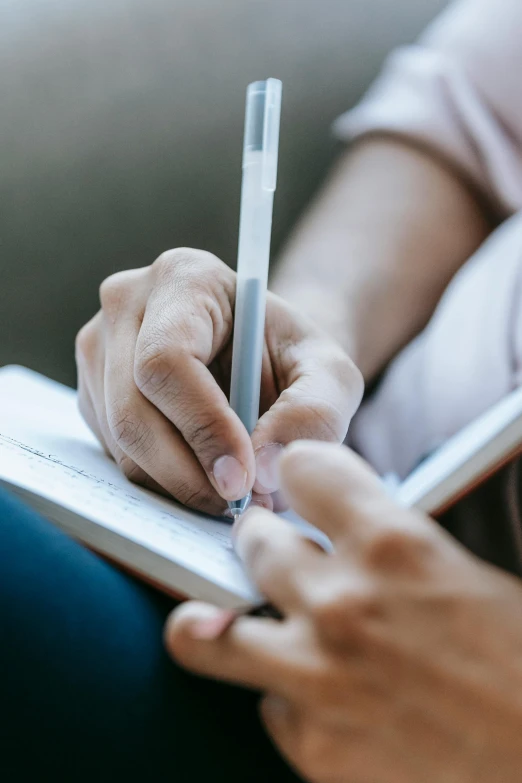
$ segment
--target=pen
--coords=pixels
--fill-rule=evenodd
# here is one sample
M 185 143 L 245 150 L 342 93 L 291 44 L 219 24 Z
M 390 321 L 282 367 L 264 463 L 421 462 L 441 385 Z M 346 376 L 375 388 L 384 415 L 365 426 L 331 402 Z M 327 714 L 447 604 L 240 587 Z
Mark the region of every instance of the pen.
M 241 198 L 232 360 L 230 404 L 250 435 L 258 422 L 263 349 L 266 301 L 274 191 L 276 186 L 282 82 L 271 78 L 253 83 L 247 87 L 242 169 L 243 167 Z M 228 503 L 230 511 L 236 520 L 248 507 L 251 497 L 251 493 Z

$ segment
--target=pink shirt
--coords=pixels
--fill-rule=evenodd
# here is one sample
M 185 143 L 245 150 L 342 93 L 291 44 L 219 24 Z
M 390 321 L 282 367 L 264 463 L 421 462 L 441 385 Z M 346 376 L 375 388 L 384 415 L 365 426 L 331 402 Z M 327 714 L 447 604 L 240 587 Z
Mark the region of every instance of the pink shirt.
M 359 105 L 336 121 L 335 132 L 347 141 L 376 130 L 390 131 L 423 143 L 448 158 L 496 207 L 504 221 L 455 277 L 427 328 L 392 364 L 376 396 L 361 409 L 352 426 L 352 437 L 360 450 L 378 470 L 407 474 L 421 457 L 522 381 L 522 0 L 459 0 L 448 7 L 430 26 L 415 45 L 397 50 L 388 58 L 382 73 Z

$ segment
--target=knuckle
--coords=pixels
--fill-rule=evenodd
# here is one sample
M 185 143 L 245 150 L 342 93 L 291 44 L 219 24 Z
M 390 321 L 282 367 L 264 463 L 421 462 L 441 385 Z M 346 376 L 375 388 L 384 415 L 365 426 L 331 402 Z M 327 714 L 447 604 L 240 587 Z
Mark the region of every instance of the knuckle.
M 360 405 L 364 392 L 364 380 L 361 371 L 349 357 L 345 355 L 337 360 L 337 373 L 341 383 L 348 392 L 348 397 L 355 409 Z
M 163 391 L 176 368 L 182 351 L 171 346 L 168 350 L 160 344 L 151 343 L 148 347 L 137 352 L 134 367 L 134 380 L 139 390 L 146 396 L 155 395 Z
M 186 418 L 180 426 L 183 435 L 192 448 L 199 456 L 207 454 L 213 454 L 218 446 L 223 440 L 220 426 L 217 417 L 208 414 L 204 417 L 199 413 Z
M 142 470 L 132 458 L 125 454 L 118 454 L 116 457 L 116 461 L 120 469 L 127 478 L 134 483 L 139 484 L 145 484 L 148 478 L 146 473 Z
M 433 546 L 429 536 L 419 531 L 396 527 L 392 527 L 382 531 L 371 540 L 367 547 L 365 559 L 370 568 L 386 572 L 408 572 L 415 573 L 423 570 L 427 560 L 431 556 Z
M 317 420 L 318 423 L 322 425 L 320 431 L 321 439 L 327 441 L 341 442 L 345 438 L 348 428 L 349 421 L 346 413 L 340 410 L 332 404 L 327 402 L 320 402 L 316 401 L 315 405 L 312 407 L 311 412 Z
M 102 309 L 111 319 L 115 319 L 123 306 L 127 303 L 129 295 L 128 272 L 118 272 L 105 279 L 101 284 L 99 290 L 99 296 Z
M 189 249 L 183 248 L 171 249 L 164 252 L 153 262 L 152 267 L 159 278 L 170 277 L 184 267 L 189 266 L 193 263 L 193 257 Z
M 358 383 L 361 374 L 357 367 L 348 355 L 339 347 L 335 345 L 328 353 L 327 366 L 331 374 L 340 381 L 349 387 L 354 381 Z
M 176 311 L 176 328 L 179 336 L 184 337 L 187 344 L 193 344 L 195 336 L 210 323 L 215 340 L 219 343 L 230 334 L 233 321 L 232 305 L 235 285 L 235 273 L 217 257 L 205 251 L 188 248 L 177 248 L 161 255 L 153 264 L 157 286 L 168 288 L 172 294 L 171 299 L 181 305 Z
M 223 503 L 219 498 L 210 485 L 204 485 L 196 486 L 194 483 L 184 482 L 179 482 L 172 489 L 171 494 L 182 504 L 195 510 L 210 513 L 220 513 L 224 512 Z
M 182 504 L 198 511 L 217 514 L 223 512 L 223 505 L 213 492 L 212 487 L 203 485 L 197 486 L 193 483 L 178 480 L 175 485 L 164 487 L 165 491 Z M 149 488 L 153 488 L 154 482 L 150 475 L 131 457 L 120 449 L 115 449 L 114 458 L 120 469 L 127 478 L 134 483 Z
M 165 251 L 154 261 L 153 266 L 156 272 L 160 277 L 165 275 L 170 278 L 174 274 L 178 274 L 183 273 L 190 276 L 194 273 L 199 273 L 202 269 L 206 269 L 210 268 L 215 269 L 225 265 L 216 257 L 206 251 L 185 247 L 180 247 Z
M 341 350 L 336 350 L 331 353 L 328 365 L 328 369 L 331 376 L 341 386 L 341 397 L 346 400 L 345 408 L 341 413 L 343 425 L 359 406 L 364 393 L 364 380 L 361 372 L 348 355 Z
M 121 448 L 127 453 L 131 453 L 133 458 L 138 460 L 150 451 L 151 445 L 150 430 L 148 426 L 130 405 L 120 405 L 108 414 L 108 423 L 109 429 L 117 444 Z
M 315 623 L 320 632 L 326 637 L 348 646 L 358 646 L 365 643 L 367 635 L 374 623 L 382 618 L 384 612 L 381 600 L 376 592 L 370 586 L 354 590 L 343 588 L 328 596 L 319 596 L 312 600 L 310 610 Z
M 77 361 L 82 360 L 89 361 L 94 356 L 96 345 L 96 331 L 91 320 L 81 328 L 76 337 L 75 344 L 75 350 Z
M 192 296 L 197 296 L 197 304 L 204 309 L 215 309 L 215 301 L 216 295 L 222 312 L 228 312 L 235 283 L 235 274 L 224 262 L 209 252 L 183 247 L 166 251 L 152 264 L 159 284 L 170 284 L 179 293 L 189 289 Z
M 327 595 L 318 595 L 311 600 L 310 611 L 317 625 L 325 629 L 335 628 L 344 623 L 347 606 L 346 598 L 342 593 L 336 592 L 335 594 Z
M 296 395 L 289 389 L 282 392 L 280 399 L 280 404 L 288 406 L 288 418 L 292 421 L 295 432 L 295 439 L 307 439 L 311 437 L 315 440 L 330 442 L 341 442 L 345 437 L 349 421 L 348 416 L 329 401 L 319 397 L 311 396 Z

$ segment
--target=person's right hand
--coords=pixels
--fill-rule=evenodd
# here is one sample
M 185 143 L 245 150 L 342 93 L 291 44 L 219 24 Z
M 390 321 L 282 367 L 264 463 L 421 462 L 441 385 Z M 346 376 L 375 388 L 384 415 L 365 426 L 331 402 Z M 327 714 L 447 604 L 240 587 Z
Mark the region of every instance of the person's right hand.
M 175 608 L 165 629 L 165 642 L 175 661 L 196 674 L 254 689 L 263 694 L 260 705 L 263 722 L 274 744 L 303 778 L 311 783 L 520 783 L 522 764 L 522 581 L 475 558 L 434 522 L 418 511 L 397 505 L 368 466 L 346 448 L 300 442 L 286 449 L 281 461 L 282 480 L 296 513 L 329 536 L 334 552 L 325 552 L 288 521 L 261 509 L 249 510 L 233 528 L 234 547 L 258 592 L 281 613 L 282 620 L 244 615 L 194 600 Z
M 278 490 L 278 458 L 284 444 L 302 438 L 341 442 L 346 435 L 348 424 L 362 397 L 362 376 L 340 347 L 278 297 L 268 295 L 261 395 L 261 417 L 251 438 L 228 402 L 236 274 L 221 261 L 207 252 L 183 248 L 162 254 L 150 267 L 118 273 L 105 280 L 100 289 L 101 310 L 80 332 L 77 339 L 77 361 L 80 410 L 93 431 L 130 479 L 169 494 L 185 504 L 218 515 L 226 510 L 226 500 L 237 500 L 254 488 L 258 502 L 272 509 L 272 494 Z

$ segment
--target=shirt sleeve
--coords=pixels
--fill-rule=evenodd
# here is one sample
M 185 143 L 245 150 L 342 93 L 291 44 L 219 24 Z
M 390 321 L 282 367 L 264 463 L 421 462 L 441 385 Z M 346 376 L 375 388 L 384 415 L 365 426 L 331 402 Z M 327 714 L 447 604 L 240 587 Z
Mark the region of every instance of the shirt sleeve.
M 522 208 L 522 0 L 459 0 L 450 5 L 428 28 L 415 45 L 398 49 L 389 56 L 381 74 L 363 99 L 355 108 L 338 118 L 334 125 L 335 134 L 345 140 L 353 140 L 369 133 L 386 132 L 406 137 L 431 148 L 451 162 L 507 216 Z

